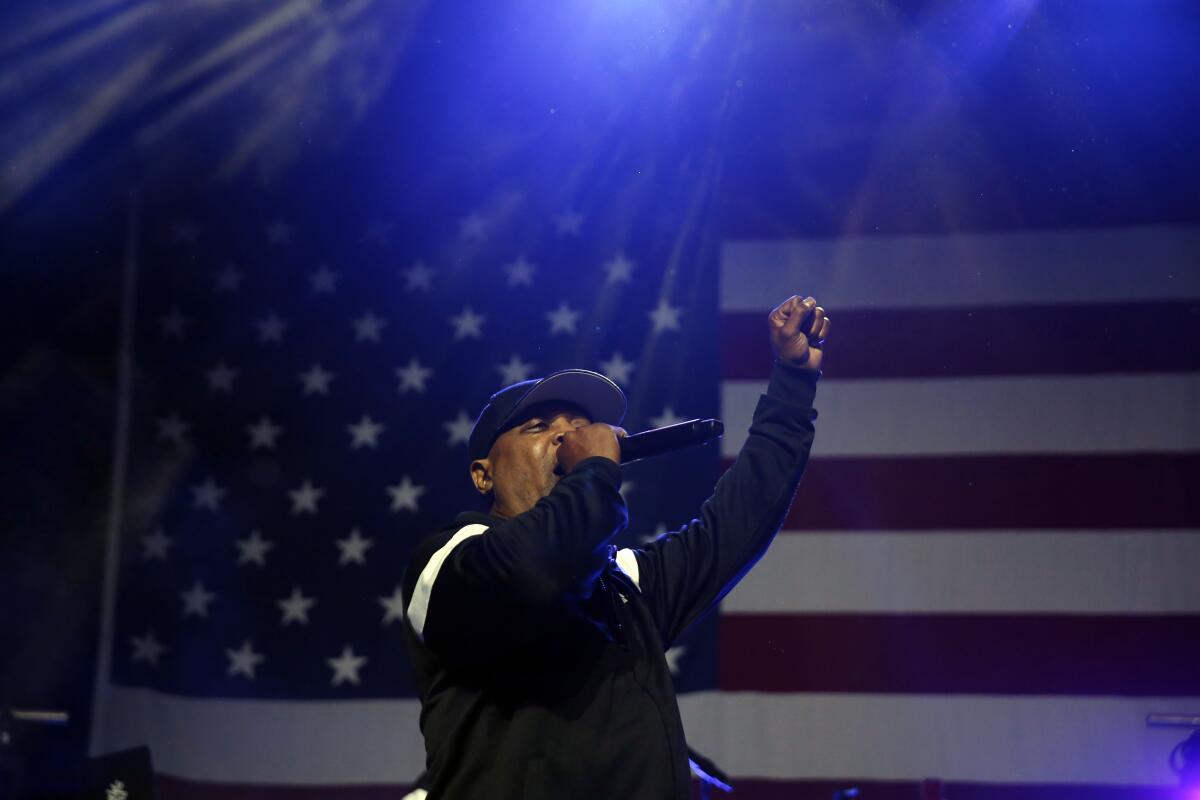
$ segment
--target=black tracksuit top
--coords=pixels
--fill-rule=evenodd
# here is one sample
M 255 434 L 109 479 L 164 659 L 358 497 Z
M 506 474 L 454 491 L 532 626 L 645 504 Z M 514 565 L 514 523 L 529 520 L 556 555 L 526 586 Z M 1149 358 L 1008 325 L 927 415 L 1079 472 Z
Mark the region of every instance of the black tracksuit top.
M 430 800 L 562 800 L 586 798 L 665 800 L 690 798 L 685 737 L 664 652 L 687 627 L 714 607 L 764 553 L 782 523 L 808 459 L 814 433 L 816 372 L 775 364 L 766 394 L 760 396 L 745 445 L 701 509 L 699 519 L 640 548 L 619 551 L 608 542 L 628 524 L 619 466 L 603 456 L 584 459 L 529 511 L 507 520 L 469 511 L 418 545 L 403 578 L 406 644 L 415 669 L 422 706 L 420 719 L 431 781 Z

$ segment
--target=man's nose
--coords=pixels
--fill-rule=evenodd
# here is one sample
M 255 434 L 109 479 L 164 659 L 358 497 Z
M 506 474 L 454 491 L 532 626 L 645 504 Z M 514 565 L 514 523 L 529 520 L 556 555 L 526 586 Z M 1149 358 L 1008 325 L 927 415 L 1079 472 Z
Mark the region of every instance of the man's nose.
M 584 426 L 584 424 L 580 424 L 573 422 L 560 423 L 557 421 L 553 424 L 557 431 L 553 434 L 552 441 L 555 445 L 560 445 L 566 433 L 572 432 Z

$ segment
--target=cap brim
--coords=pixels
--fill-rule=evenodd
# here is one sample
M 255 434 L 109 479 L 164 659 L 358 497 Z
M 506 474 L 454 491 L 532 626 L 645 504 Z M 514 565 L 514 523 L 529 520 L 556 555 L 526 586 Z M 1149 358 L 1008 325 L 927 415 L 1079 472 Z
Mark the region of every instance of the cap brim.
M 545 377 L 522 398 L 499 426 L 501 431 L 533 405 L 552 401 L 567 402 L 581 407 L 593 422 L 600 422 L 618 426 L 626 413 L 627 400 L 620 387 L 604 375 L 589 370 L 567 369 Z

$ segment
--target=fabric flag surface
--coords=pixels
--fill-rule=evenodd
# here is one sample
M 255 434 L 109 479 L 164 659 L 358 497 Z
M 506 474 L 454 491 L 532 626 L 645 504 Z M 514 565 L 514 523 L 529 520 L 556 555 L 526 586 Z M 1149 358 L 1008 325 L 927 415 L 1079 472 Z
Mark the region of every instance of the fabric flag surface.
M 138 238 L 142 254 L 128 304 L 127 457 L 119 493 L 106 654 L 102 660 L 92 745 L 95 752 L 148 743 L 166 796 L 269 797 L 279 787 L 337 792 L 338 796 L 398 796 L 425 767 L 415 687 L 401 637 L 401 575 L 414 544 L 460 511 L 482 506 L 468 479 L 466 441 L 476 415 L 491 394 L 504 385 L 571 366 L 600 370 L 625 387 L 632 400 L 625 424 L 633 431 L 717 413 L 717 354 L 706 338 L 716 325 L 715 280 L 705 295 L 659 289 L 665 260 L 653 246 L 633 239 L 620 245 L 587 237 L 582 215 L 565 211 L 546 218 L 534 239 L 517 242 L 492 215 L 477 211 L 423 241 L 375 218 L 353 228 L 303 223 L 303 209 L 247 226 L 261 202 L 253 195 L 206 220 L 150 218 Z M 633 545 L 697 509 L 719 475 L 719 450 L 713 447 L 628 468 L 623 489 L 636 519 L 621 541 Z M 670 654 L 683 690 L 715 686 L 714 618 Z M 688 352 L 702 351 L 701 372 L 689 367 Z M 658 475 L 669 464 L 672 481 Z
M 570 212 L 554 219 L 538 244 L 509 248 L 484 214 L 465 217 L 435 258 L 400 256 L 389 226 L 376 220 L 347 242 L 319 239 L 288 218 L 232 229 L 187 220 L 148 224 L 129 320 L 125 474 L 118 489 L 119 530 L 93 736 L 96 753 L 148 743 L 165 797 L 399 797 L 424 766 L 415 689 L 400 639 L 400 574 L 414 544 L 447 518 L 477 502 L 467 483 L 465 441 L 482 402 L 500 386 L 571 365 L 604 371 L 630 394 L 629 431 L 719 414 L 728 432 L 718 447 L 627 468 L 628 547 L 687 521 L 737 451 L 771 364 L 763 318 L 773 305 L 797 292 L 817 297 L 833 319 L 813 457 L 781 536 L 720 609 L 670 653 L 690 743 L 736 777 L 740 797 L 822 797 L 852 784 L 875 797 L 910 797 L 923 777 L 943 778 L 947 798 L 1018 796 L 1166 797 L 1173 733 L 1145 729 L 1147 712 L 1194 709 L 1200 701 L 1200 502 L 1200 352 L 1195 335 L 1200 298 L 1200 231 L 1174 228 L 724 242 L 718 290 L 668 280 L 651 243 L 593 243 Z M 565 271 L 585 252 L 588 269 Z
M 947 797 L 1175 797 L 1166 759 L 1180 732 L 1146 729 L 1145 715 L 1168 708 L 1195 709 L 1200 695 L 1200 504 L 1194 489 L 1200 476 L 1199 232 L 1189 228 L 1131 228 L 803 241 L 735 241 L 724 244 L 721 271 L 722 412 L 729 431 L 744 431 L 771 364 L 753 346 L 762 313 L 785 287 L 802 287 L 830 309 L 833 332 L 817 403 L 821 414 L 812 460 L 782 533 L 761 563 L 722 605 L 717 693 L 690 698 L 687 720 L 693 744 L 723 760 L 732 774 L 764 777 L 763 796 L 823 796 L 850 781 L 870 786 L 870 796 L 916 797 L 904 781 L 939 775 Z M 736 434 L 722 441 L 727 460 L 740 446 Z

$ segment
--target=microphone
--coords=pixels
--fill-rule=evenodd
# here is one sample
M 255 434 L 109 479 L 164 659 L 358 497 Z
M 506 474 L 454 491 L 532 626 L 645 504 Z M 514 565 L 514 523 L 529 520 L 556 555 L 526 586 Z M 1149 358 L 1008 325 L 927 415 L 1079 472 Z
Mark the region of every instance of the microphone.
M 715 419 L 694 419 L 687 421 L 646 431 L 619 439 L 621 463 L 626 464 L 646 458 L 704 443 L 722 436 L 724 427 L 722 421 Z

